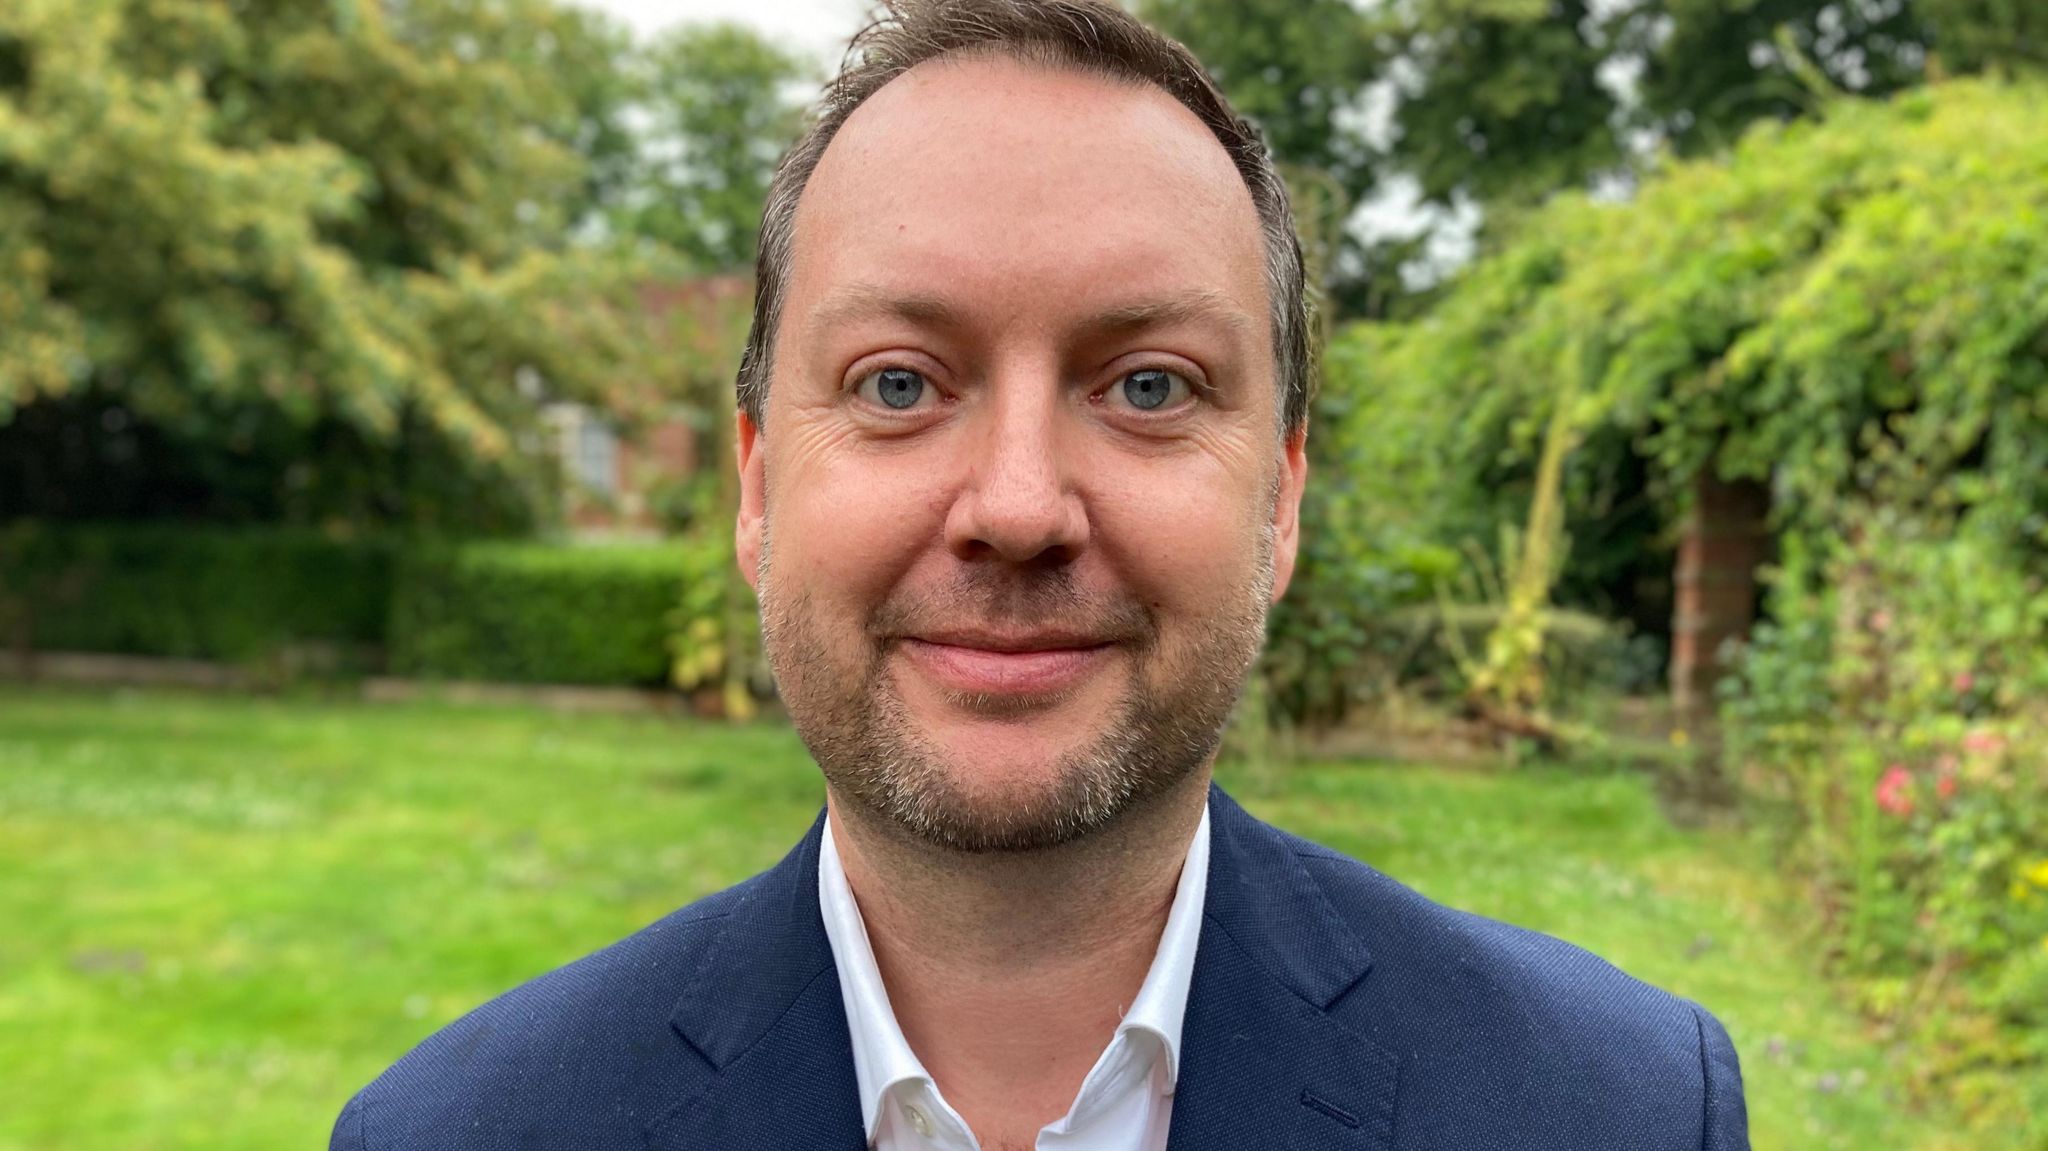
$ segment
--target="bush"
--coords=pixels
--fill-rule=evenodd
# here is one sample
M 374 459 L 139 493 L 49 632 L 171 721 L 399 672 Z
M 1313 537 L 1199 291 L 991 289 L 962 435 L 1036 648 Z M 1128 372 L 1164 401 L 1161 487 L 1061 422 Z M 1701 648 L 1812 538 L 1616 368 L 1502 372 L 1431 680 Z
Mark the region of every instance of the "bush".
M 1444 577 L 1455 561 L 1449 552 L 1429 547 L 1376 546 L 1347 532 L 1317 530 L 1319 525 L 1305 524 L 1293 584 L 1269 617 L 1267 641 L 1258 669 L 1266 684 L 1268 717 L 1275 724 L 1327 727 L 1340 724 L 1355 707 L 1369 702 L 1406 678 L 1423 649 L 1407 610 L 1430 599 L 1436 581 Z
M 0 640 L 18 648 L 133 654 L 249 663 L 271 661 L 315 648 L 351 667 L 366 663 L 382 639 L 389 606 L 393 548 L 382 540 L 329 538 L 310 531 L 208 527 L 179 524 L 46 525 L 22 520 L 0 530 Z
M 1550 608 L 1543 613 L 1545 633 L 1541 661 L 1547 708 L 1567 714 L 1579 712 L 1586 703 L 1623 695 L 1645 695 L 1660 690 L 1665 653 L 1657 637 L 1631 633 L 1626 621 L 1614 621 L 1574 609 Z M 1448 697 L 1462 696 L 1467 687 L 1461 661 L 1477 658 L 1503 617 L 1503 609 L 1492 602 L 1476 601 L 1434 602 L 1402 612 L 1396 618 L 1412 635 L 1410 650 L 1416 653 L 1409 666 L 1419 677 L 1434 681 L 1439 692 Z
M 1968 1101 L 1984 1122 L 2033 1122 L 2030 1137 L 2048 1147 L 2048 940 L 2048 592 L 2038 571 L 2040 557 L 1968 530 L 1954 531 L 1899 513 L 1865 511 L 1842 539 L 1789 550 L 1773 591 L 1773 623 L 1761 629 L 1728 687 L 1723 710 L 1732 766 L 1746 790 L 1785 832 L 1793 860 L 1817 887 L 1836 964 L 1856 982 L 1867 1008 L 1922 1039 L 1921 1073 Z
M 674 544 L 618 544 L 567 546 L 534 543 L 488 542 L 425 547 L 402 563 L 391 611 L 389 661 L 394 674 L 432 678 L 584 684 L 661 685 L 669 678 L 667 619 L 682 592 L 687 550 Z

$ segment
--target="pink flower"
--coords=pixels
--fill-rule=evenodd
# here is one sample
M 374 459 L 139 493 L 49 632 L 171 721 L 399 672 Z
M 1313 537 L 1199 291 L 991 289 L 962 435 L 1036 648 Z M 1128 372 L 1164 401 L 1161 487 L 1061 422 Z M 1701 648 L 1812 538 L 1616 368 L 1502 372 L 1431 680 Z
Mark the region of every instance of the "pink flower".
M 1936 790 L 1938 797 L 1944 800 L 1952 798 L 1956 790 L 1957 785 L 1956 780 L 1953 776 L 1940 776 L 1936 782 Z
M 2004 749 L 2006 741 L 2003 736 L 1996 732 L 1977 728 L 1968 733 L 1961 743 L 1965 750 L 1974 754 L 1993 755 Z
M 1904 766 L 1894 763 L 1887 768 L 1880 778 L 1875 790 L 1875 799 L 1880 808 L 1891 815 L 1903 817 L 1911 813 L 1914 805 L 1910 793 L 1912 782 L 1911 775 Z
M 1958 695 L 1970 692 L 1975 684 L 1974 675 L 1969 671 L 1958 672 L 1953 681 L 1953 689 Z

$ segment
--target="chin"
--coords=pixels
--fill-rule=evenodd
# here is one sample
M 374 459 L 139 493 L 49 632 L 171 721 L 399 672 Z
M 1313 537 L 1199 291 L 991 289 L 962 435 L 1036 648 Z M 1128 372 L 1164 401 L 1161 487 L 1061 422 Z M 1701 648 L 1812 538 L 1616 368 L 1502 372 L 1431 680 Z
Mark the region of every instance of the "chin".
M 1008 726 L 964 731 L 932 731 L 927 734 L 933 762 L 950 786 L 969 801 L 997 805 L 1035 803 L 1057 792 L 1095 740 L 1077 737 L 1076 729 L 1037 731 Z
M 865 798 L 918 838 L 936 846 L 979 853 L 1041 850 L 1071 842 L 1113 821 L 1136 797 L 1156 790 L 1160 781 L 1135 768 L 1143 758 L 1127 755 L 1128 734 L 1101 712 L 1086 714 L 1058 709 L 1027 721 L 987 722 L 954 715 L 939 723 L 919 724 L 913 744 L 916 769 L 893 771 L 887 782 L 868 778 Z

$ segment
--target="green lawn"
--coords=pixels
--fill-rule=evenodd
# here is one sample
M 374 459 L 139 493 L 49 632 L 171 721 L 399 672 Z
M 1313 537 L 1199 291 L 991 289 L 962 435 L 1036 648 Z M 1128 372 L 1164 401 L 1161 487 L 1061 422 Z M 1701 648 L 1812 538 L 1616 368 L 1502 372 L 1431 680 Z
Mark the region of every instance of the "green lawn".
M 0 1149 L 82 1151 L 317 1147 L 345 1096 L 426 1034 L 488 997 L 773 863 L 809 823 L 823 791 L 796 738 L 779 726 L 732 729 L 644 717 L 559 716 L 526 711 L 123 693 L 115 695 L 0 687 Z M 1363 858 L 1439 899 L 1574 940 L 1720 1013 L 1742 1050 L 1757 1148 L 1955 1148 L 1937 1118 L 1909 1115 L 1894 1103 L 1887 1064 L 1811 969 L 1799 912 L 1765 861 L 1736 835 L 1671 830 L 1639 777 L 1545 771 L 1492 774 L 1335 762 L 1296 770 L 1272 787 L 1241 781 L 1240 798 L 1263 817 Z

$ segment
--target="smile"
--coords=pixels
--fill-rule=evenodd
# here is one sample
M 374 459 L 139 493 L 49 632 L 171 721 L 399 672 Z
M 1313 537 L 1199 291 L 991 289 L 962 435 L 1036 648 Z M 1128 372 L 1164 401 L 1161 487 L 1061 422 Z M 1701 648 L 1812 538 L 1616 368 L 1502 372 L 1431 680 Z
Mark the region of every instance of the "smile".
M 905 637 L 899 641 L 901 650 L 923 676 L 945 691 L 958 694 L 1030 696 L 1055 694 L 1072 688 L 1097 669 L 1115 647 L 1114 642 L 1091 642 L 1083 637 L 1042 636 L 1009 638 L 949 636 L 941 638 Z

